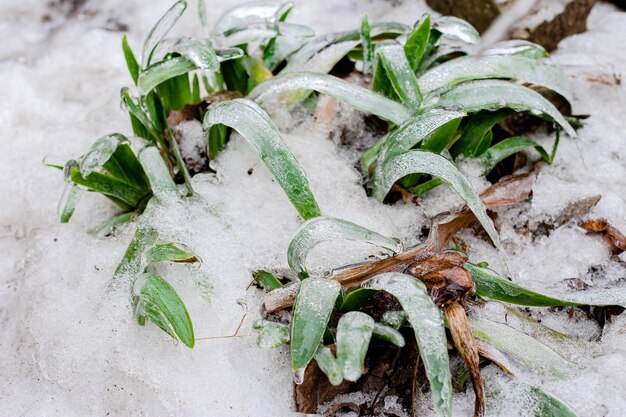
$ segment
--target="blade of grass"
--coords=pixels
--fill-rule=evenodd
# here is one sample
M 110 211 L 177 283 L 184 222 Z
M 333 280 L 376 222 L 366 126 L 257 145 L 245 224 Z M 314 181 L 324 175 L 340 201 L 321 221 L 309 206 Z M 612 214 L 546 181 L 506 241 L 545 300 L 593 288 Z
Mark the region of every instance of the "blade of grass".
M 404 106 L 368 90 L 332 76 L 324 74 L 302 73 L 291 73 L 270 79 L 258 86 L 249 94 L 248 98 L 262 103 L 270 98 L 275 97 L 280 93 L 286 91 L 292 91 L 301 89 L 312 90 L 332 96 L 353 106 L 362 111 L 370 113 L 399 125 L 411 116 L 410 111 Z
M 364 362 L 374 328 L 375 324 L 373 318 L 366 314 L 361 312 L 353 311 L 345 314 L 340 318 L 337 327 L 336 341 L 337 351 L 337 358 L 342 371 L 343 378 L 349 381 L 355 382 L 359 379 L 364 370 Z
M 392 159 L 386 163 L 381 173 L 376 177 L 373 194 L 378 201 L 382 201 L 395 182 L 407 175 L 415 173 L 421 173 L 431 175 L 439 178 L 452 187 L 463 200 L 474 214 L 492 240 L 497 249 L 501 248 L 498 235 L 492 221 L 487 214 L 483 205 L 478 195 L 469 182 L 450 161 L 443 157 L 428 151 L 416 150 L 411 150 Z
M 150 64 L 151 58 L 156 48 L 162 40 L 172 28 L 184 12 L 187 6 L 187 1 L 181 0 L 175 3 L 160 19 L 153 27 L 145 40 L 142 52 L 142 67 L 147 68 Z
M 293 318 L 291 332 L 291 349 L 293 370 L 297 372 L 304 369 L 316 353 L 319 346 L 341 288 L 340 284 L 333 280 L 309 278 L 301 283 L 293 310 Z
M 205 115 L 204 125 L 207 130 L 216 125 L 221 124 L 237 130 L 256 150 L 276 180 L 283 189 L 298 212 L 305 220 L 314 217 L 319 216 L 321 212 L 316 202 L 305 174 L 298 162 L 286 146 L 274 124 L 267 114 L 255 103 L 246 99 L 237 99 L 221 103 Z
M 358 241 L 363 241 L 398 254 L 402 250 L 402 246 L 398 240 L 387 237 L 348 221 L 336 218 L 322 216 L 318 216 L 305 222 L 298 230 L 290 242 L 287 256 L 289 265 L 300 278 L 304 278 L 308 275 L 306 267 L 306 259 L 309 253 L 314 247 L 323 242 L 334 239 L 342 239 Z
M 415 74 L 419 69 L 428 45 L 431 31 L 430 16 L 427 16 L 411 34 L 408 38 L 404 46 L 404 50 L 406 57 L 413 72 Z
M 416 110 L 420 107 L 422 100 L 422 96 L 418 82 L 407 58 L 403 47 L 397 43 L 386 43 L 376 48 L 376 53 L 386 71 L 387 76 L 393 86 L 396 93 L 401 99 L 404 104 Z
M 452 389 L 446 338 L 441 312 L 435 305 L 429 296 L 423 283 L 411 276 L 399 273 L 385 273 L 378 276 L 366 283 L 366 287 L 385 291 L 397 298 L 408 317 L 409 322 L 413 328 L 420 351 L 420 355 L 423 362 L 430 385 L 436 414 L 440 416 L 451 416 L 451 403 Z

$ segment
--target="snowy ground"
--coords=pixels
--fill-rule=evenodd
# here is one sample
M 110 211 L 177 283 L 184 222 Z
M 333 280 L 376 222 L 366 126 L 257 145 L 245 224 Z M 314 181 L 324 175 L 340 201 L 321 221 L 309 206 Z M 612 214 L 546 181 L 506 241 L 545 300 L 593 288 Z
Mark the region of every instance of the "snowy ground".
M 290 416 L 292 392 L 288 352 L 258 350 L 250 325 L 258 316 L 260 293 L 248 288 L 254 268 L 286 268 L 286 244 L 300 223 L 297 214 L 257 157 L 241 138 L 234 138 L 217 162 L 217 175 L 197 175 L 193 183 L 199 195 L 182 205 L 169 208 L 163 218 L 163 233 L 189 245 L 204 260 L 203 273 L 180 267 L 166 267 L 164 273 L 187 302 L 198 339 L 194 350 L 174 344 L 152 325 L 142 329 L 134 323 L 127 301 L 128 288 L 109 288 L 110 279 L 135 227 L 129 226 L 113 238 L 96 238 L 87 232 L 115 212 L 111 204 L 101 196 L 85 195 L 70 225 L 59 225 L 56 207 L 64 185 L 60 173 L 40 163 L 46 155 L 63 160 L 82 154 L 95 138 L 112 131 L 131 132 L 126 115 L 119 108 L 119 88 L 130 83 L 120 50 L 121 32 L 111 30 L 127 24 L 130 44 L 137 50 L 146 32 L 170 4 L 170 0 L 146 3 L 115 0 L 88 3 L 85 13 L 70 20 L 36 0 L 0 3 L 0 92 L 0 122 L 5 128 L 1 137 L 0 172 L 3 187 L 0 217 L 0 376 L 0 416 L 166 415 L 171 416 Z M 565 138 L 553 166 L 544 168 L 535 187 L 532 205 L 520 211 L 504 211 L 502 236 L 515 280 L 539 290 L 566 291 L 564 279 L 577 277 L 598 288 L 625 285 L 626 257 L 612 258 L 605 244 L 570 223 L 533 242 L 514 233 L 513 226 L 527 219 L 550 219 L 570 202 L 601 193 L 602 199 L 590 215 L 606 217 L 615 227 L 626 233 L 626 90 L 615 81 L 626 74 L 626 14 L 600 2 L 591 13 L 588 32 L 563 41 L 550 60 L 562 66 L 569 76 L 575 92 L 574 113 L 591 115 L 580 135 L 584 163 L 572 141 Z M 335 146 L 307 123 L 284 137 L 307 173 L 324 214 L 344 218 L 411 243 L 428 216 L 459 204 L 443 189 L 432 192 L 422 208 L 408 205 L 383 206 L 366 197 L 359 183 L 360 177 Z M 564 312 L 538 311 L 543 323 L 581 339 L 582 347 L 570 346 L 568 356 L 585 367 L 578 375 L 565 381 L 544 381 L 531 376 L 522 377 L 560 396 L 583 416 L 621 416 L 626 408 L 626 313 L 618 317 L 599 334 L 601 328 L 581 312 L 569 320 Z M 411 24 L 426 8 L 421 1 L 298 1 L 292 21 L 310 24 L 318 33 L 356 27 L 362 11 L 369 11 L 370 21 L 397 20 Z M 364 247 L 329 244 L 309 260 L 321 268 L 359 260 Z M 488 260 L 497 270 L 499 262 L 489 245 L 466 235 L 474 261 Z M 490 367 L 484 373 L 491 391 L 506 390 L 513 383 Z M 455 415 L 470 415 L 471 394 L 455 395 Z M 515 326 L 523 326 L 494 306 L 482 313 Z M 213 19 L 238 1 L 210 3 Z M 490 400 L 492 415 L 513 415 L 500 401 Z M 194 11 L 189 11 L 183 28 L 197 27 Z M 237 338 L 223 338 L 233 334 L 247 309 L 248 313 Z

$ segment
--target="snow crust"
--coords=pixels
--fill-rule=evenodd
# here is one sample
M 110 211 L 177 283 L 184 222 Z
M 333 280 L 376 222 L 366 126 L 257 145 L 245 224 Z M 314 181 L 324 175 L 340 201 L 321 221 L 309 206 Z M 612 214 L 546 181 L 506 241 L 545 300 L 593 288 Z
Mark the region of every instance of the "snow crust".
M 173 344 L 156 326 L 139 327 L 132 318 L 128 286 L 111 284 L 112 273 L 134 231 L 134 223 L 123 228 L 114 237 L 98 238 L 86 232 L 115 213 L 113 205 L 98 195 L 85 195 L 69 225 L 58 225 L 57 204 L 64 185 L 61 173 L 40 163 L 45 156 L 63 160 L 82 154 L 97 137 L 113 131 L 131 132 L 127 117 L 119 108 L 119 88 L 130 83 L 120 49 L 121 33 L 109 30 L 117 24 L 129 25 L 129 42 L 137 52 L 145 34 L 171 2 L 162 0 L 148 4 L 115 0 L 87 3 L 86 12 L 69 19 L 65 6 L 51 10 L 39 0 L 0 3 L 0 32 L 5 40 L 0 48 L 0 121 L 3 127 L 0 167 L 2 182 L 0 224 L 0 338 L 0 416 L 166 415 L 231 416 L 292 416 L 291 364 L 287 349 L 260 351 L 251 328 L 260 308 L 261 292 L 249 286 L 253 269 L 287 269 L 287 243 L 302 221 L 261 161 L 244 140 L 235 135 L 214 166 L 218 174 L 199 174 L 192 179 L 198 195 L 181 204 L 169 205 L 157 212 L 160 236 L 186 244 L 204 260 L 201 269 L 166 265 L 160 270 L 185 301 L 194 323 L 197 342 L 193 350 Z M 568 291 L 566 278 L 579 278 L 597 288 L 625 285 L 625 257 L 612 257 L 604 243 L 569 222 L 547 235 L 531 239 L 512 230 L 530 220 L 551 218 L 570 203 L 592 195 L 603 195 L 588 217 L 603 217 L 626 233 L 626 90 L 615 81 L 625 74 L 626 14 L 600 2 L 589 15 L 589 31 L 564 40 L 549 59 L 566 70 L 575 93 L 574 114 L 591 114 L 579 136 L 579 147 L 564 137 L 554 165 L 544 167 L 535 186 L 532 202 L 518 208 L 500 211 L 503 242 L 514 281 L 535 289 L 556 292 Z M 442 187 L 428 194 L 419 207 L 410 204 L 382 205 L 365 195 L 352 161 L 312 120 L 305 120 L 283 137 L 307 174 L 324 215 L 342 218 L 410 244 L 416 243 L 422 227 L 435 213 L 460 207 L 456 195 Z M 565 351 L 583 369 L 569 380 L 547 380 L 524 372 L 518 380 L 540 386 L 563 399 L 583 416 L 621 416 L 626 405 L 626 316 L 617 316 L 603 330 L 580 310 L 570 319 L 566 310 L 530 309 L 534 318 L 554 329 L 578 338 L 579 344 Z M 369 12 L 370 21 L 396 20 L 411 24 L 427 9 L 423 2 L 297 1 L 291 21 L 309 24 L 319 33 L 358 27 L 361 12 Z M 505 395 L 487 399 L 491 416 L 524 415 L 515 382 L 490 365 L 483 371 L 488 391 Z M 372 254 L 371 246 L 332 241 L 317 248 L 307 261 L 314 273 L 365 259 Z M 493 269 L 504 270 L 499 257 L 487 242 L 464 232 L 472 261 L 488 261 Z M 524 323 L 494 303 L 478 314 L 523 329 Z M 471 415 L 474 395 L 469 391 L 453 396 L 454 415 Z M 487 185 L 475 161 L 464 161 L 460 167 L 479 191 Z M 239 1 L 210 3 L 213 20 Z M 178 30 L 198 27 L 193 11 L 188 12 Z M 428 401 L 421 401 L 420 415 L 432 415 Z M 539 135 L 533 139 L 550 143 L 551 137 Z M 354 394 L 362 402 L 368 395 Z M 390 411 L 397 405 L 389 398 Z

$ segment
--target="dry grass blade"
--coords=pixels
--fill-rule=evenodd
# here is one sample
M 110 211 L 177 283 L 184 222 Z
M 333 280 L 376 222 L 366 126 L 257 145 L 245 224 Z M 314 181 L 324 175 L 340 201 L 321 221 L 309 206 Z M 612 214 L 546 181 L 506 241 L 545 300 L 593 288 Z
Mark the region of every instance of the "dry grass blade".
M 479 355 L 477 346 L 474 338 L 471 332 L 465 311 L 458 301 L 454 301 L 445 305 L 443 308 L 444 313 L 448 321 L 451 335 L 455 346 L 459 354 L 463 359 L 469 371 L 475 393 L 475 401 L 474 416 L 479 417 L 484 416 L 485 410 L 485 402 L 483 384 L 479 366 Z

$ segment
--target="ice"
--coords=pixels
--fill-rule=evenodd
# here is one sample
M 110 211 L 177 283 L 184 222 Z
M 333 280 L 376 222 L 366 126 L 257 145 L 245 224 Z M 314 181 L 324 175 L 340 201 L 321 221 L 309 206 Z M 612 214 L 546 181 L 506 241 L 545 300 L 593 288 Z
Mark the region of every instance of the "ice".
M 129 26 L 128 40 L 136 54 L 147 32 L 173 2 L 166 0 L 145 4 L 118 0 L 88 2 L 75 17 L 70 17 L 69 6 L 52 7 L 35 0 L 0 3 L 0 32 L 6 40 L 0 48 L 0 120 L 4 128 L 0 158 L 3 197 L 0 215 L 1 282 L 0 297 L 0 346 L 4 354 L 0 366 L 0 415 L 141 415 L 292 416 L 292 374 L 288 347 L 260 351 L 250 324 L 259 317 L 262 292 L 250 287 L 251 272 L 259 268 L 286 270 L 288 243 L 302 221 L 255 151 L 236 134 L 214 165 L 218 173 L 196 175 L 193 180 L 197 196 L 158 212 L 160 238 L 185 244 L 205 262 L 198 270 L 178 265 L 159 265 L 157 272 L 174 286 L 190 311 L 197 339 L 194 351 L 176 343 L 154 326 L 139 327 L 132 317 L 129 286 L 110 287 L 112 275 L 133 234 L 136 222 L 119 229 L 113 237 L 98 238 L 87 232 L 117 212 L 114 205 L 101 196 L 85 193 L 69 225 L 59 225 L 56 209 L 64 184 L 63 173 L 40 164 L 46 155 L 65 160 L 85 154 L 95 139 L 110 132 L 130 133 L 128 118 L 119 108 L 119 87 L 131 84 L 120 48 L 122 34 L 106 29 L 119 24 Z M 563 137 L 554 165 L 543 167 L 530 202 L 500 213 L 503 240 L 514 281 L 540 291 L 568 289 L 562 279 L 578 277 L 598 289 L 623 286 L 625 255 L 611 256 L 603 241 L 578 229 L 576 219 L 535 240 L 517 234 L 512 227 L 532 218 L 548 219 L 568 204 L 590 195 L 603 195 L 588 217 L 603 217 L 626 233 L 625 86 L 617 82 L 625 74 L 626 15 L 599 1 L 588 18 L 589 31 L 563 40 L 548 60 L 564 68 L 573 86 L 574 114 L 591 114 L 578 134 L 585 162 L 573 142 Z M 341 151 L 305 118 L 282 137 L 305 170 L 317 200 L 325 215 L 341 218 L 414 244 L 429 215 L 459 207 L 462 202 L 444 185 L 427 194 L 418 207 L 408 204 L 383 205 L 365 195 L 359 174 Z M 580 309 L 570 318 L 568 309 L 529 309 L 543 324 L 586 342 L 574 359 L 583 370 L 567 380 L 540 379 L 524 372 L 518 380 L 540 386 L 563 399 L 583 416 L 621 416 L 626 406 L 624 391 L 626 384 L 626 316 L 613 316 L 603 329 Z M 411 25 L 426 10 L 423 1 L 405 1 L 392 8 L 388 1 L 361 1 L 298 2 L 289 21 L 312 25 L 318 34 L 358 27 L 361 12 L 368 12 L 372 23 L 395 19 Z M 483 369 L 490 416 L 524 415 L 517 382 L 489 365 Z M 332 244 L 308 261 L 320 271 L 367 256 L 362 247 Z M 489 261 L 493 268 L 504 271 L 492 245 L 466 231 L 462 235 L 473 261 Z M 473 395 L 470 389 L 453 395 L 453 415 L 471 415 Z M 173 34 L 200 34 L 192 2 Z M 486 185 L 478 164 L 467 160 L 460 166 L 478 192 Z M 522 322 L 498 307 L 484 312 L 488 319 L 522 327 Z M 211 3 L 209 24 L 238 1 Z M 421 395 L 416 404 L 420 415 L 433 416 L 431 398 Z M 372 402 L 375 393 L 357 393 L 334 401 Z M 384 406 L 396 415 L 404 415 L 393 397 L 386 397 Z M 537 139 L 551 144 L 552 137 L 539 134 Z M 51 22 L 41 24 L 42 15 L 49 14 Z

